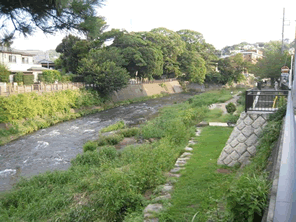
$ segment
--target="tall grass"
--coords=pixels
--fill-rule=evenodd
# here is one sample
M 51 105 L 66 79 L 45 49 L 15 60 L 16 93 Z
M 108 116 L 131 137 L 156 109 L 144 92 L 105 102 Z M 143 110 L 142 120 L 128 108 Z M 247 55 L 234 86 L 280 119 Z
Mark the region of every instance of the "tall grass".
M 146 201 L 143 195 L 147 189 L 153 189 L 157 186 L 164 183 L 166 179 L 164 173 L 173 167 L 176 159 L 183 151 L 190 137 L 194 135 L 194 125 L 203 119 L 208 107 L 198 107 L 196 103 L 184 103 L 164 108 L 156 119 L 144 124 L 140 130 L 121 130 L 115 137 L 122 138 L 125 134 L 134 135 L 145 138 L 160 138 L 152 144 L 146 143 L 140 146 L 128 146 L 123 150 L 117 151 L 112 145 L 105 146 L 104 139 L 101 145 L 99 140 L 85 145 L 85 152 L 71 161 L 72 165 L 67 171 L 50 172 L 36 176 L 30 179 L 24 179 L 16 185 L 12 191 L 4 194 L 0 200 L 0 221 L 123 221 L 126 215 L 142 211 Z M 224 96 L 225 92 L 217 92 L 210 97 L 214 100 Z M 196 95 L 192 101 L 199 101 L 203 105 L 208 105 L 211 101 L 202 102 Z M 201 97 L 207 99 L 206 94 Z

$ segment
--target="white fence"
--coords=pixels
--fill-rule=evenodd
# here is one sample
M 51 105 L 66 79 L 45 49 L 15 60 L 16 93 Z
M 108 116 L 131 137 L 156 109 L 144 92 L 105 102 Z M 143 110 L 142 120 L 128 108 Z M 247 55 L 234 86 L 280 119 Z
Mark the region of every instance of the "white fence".
M 33 92 L 40 93 L 45 92 L 49 92 L 62 90 L 73 89 L 78 89 L 84 87 L 85 87 L 84 83 L 61 83 L 57 84 L 38 84 L 28 85 L 18 86 L 12 85 L 8 86 L 2 85 L 0 87 L 0 96 L 8 96 L 12 94 L 15 94 Z

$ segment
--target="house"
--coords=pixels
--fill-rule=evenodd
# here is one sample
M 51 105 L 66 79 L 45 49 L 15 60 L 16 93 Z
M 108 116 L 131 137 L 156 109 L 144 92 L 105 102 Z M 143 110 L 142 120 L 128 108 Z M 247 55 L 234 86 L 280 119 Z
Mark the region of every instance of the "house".
M 231 50 L 230 53 L 232 54 L 228 55 L 226 55 L 219 57 L 223 59 L 235 56 L 237 54 L 242 54 L 244 59 L 245 60 L 251 62 L 252 64 L 256 64 L 258 60 L 259 59 L 263 58 L 263 52 L 261 50 L 255 49 L 250 49 L 246 50 Z
M 37 64 L 41 64 L 42 67 L 49 69 L 55 69 L 55 63 L 49 60 L 43 59 L 39 61 L 38 60 Z
M 7 47 L 0 47 L 0 63 L 1 63 L 7 66 L 7 67 L 11 73 L 12 74 L 14 74 L 18 72 L 22 72 L 25 74 L 33 74 L 34 76 L 34 82 L 37 82 L 38 78 L 38 74 L 42 73 L 42 71 L 48 69 L 42 67 L 41 64 L 34 64 L 33 55 L 28 53 L 22 52 L 17 51 L 12 49 L 8 49 Z M 13 76 L 14 75 L 10 75 L 10 82 L 13 82 Z

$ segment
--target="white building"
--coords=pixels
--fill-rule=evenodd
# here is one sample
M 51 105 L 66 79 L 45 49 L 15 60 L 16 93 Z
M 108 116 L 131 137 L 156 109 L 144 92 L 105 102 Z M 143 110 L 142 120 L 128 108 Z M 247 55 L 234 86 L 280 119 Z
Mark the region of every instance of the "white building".
M 25 74 L 33 74 L 34 76 L 34 82 L 37 82 L 38 78 L 38 74 L 42 73 L 42 71 L 47 69 L 41 66 L 41 64 L 34 64 L 33 57 L 34 55 L 22 52 L 15 51 L 10 49 L 8 49 L 5 47 L 0 47 L 0 63 L 1 63 L 7 66 L 7 67 L 11 73 L 11 74 L 14 74 L 18 72 L 22 72 Z M 12 75 L 10 77 L 10 82 L 13 82 L 13 75 Z

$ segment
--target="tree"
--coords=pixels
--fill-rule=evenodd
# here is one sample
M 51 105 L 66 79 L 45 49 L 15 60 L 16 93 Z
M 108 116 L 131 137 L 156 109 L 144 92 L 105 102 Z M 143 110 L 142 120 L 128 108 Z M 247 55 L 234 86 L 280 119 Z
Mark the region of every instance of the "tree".
M 177 76 L 181 74 L 178 61 L 177 60 L 178 56 L 182 54 L 185 50 L 185 42 L 181 39 L 180 35 L 173 31 L 165 28 L 155 28 L 157 29 L 152 29 L 151 32 L 145 33 L 144 35 L 146 34 L 145 38 L 155 45 L 155 46 L 160 48 L 162 52 L 163 56 L 164 65 L 163 68 L 163 73 L 167 75 L 172 75 Z
M 196 52 L 194 51 L 185 51 L 185 52 L 181 54 L 178 58 L 178 60 L 180 64 L 180 69 L 183 74 L 181 78 L 184 80 L 196 83 L 202 84 L 204 81 L 207 69 L 206 68 L 204 59 Z
M 62 65 L 66 72 L 69 72 L 76 73 L 78 65 L 79 59 L 78 55 L 77 50 L 73 50 L 73 48 L 77 42 L 81 41 L 82 40 L 78 37 L 71 35 L 67 35 L 64 39 L 63 37 L 62 43 L 61 43 L 56 47 L 56 51 L 60 53 L 61 53 L 60 58 L 61 61 L 62 59 Z
M 243 72 L 248 66 L 248 62 L 244 61 L 242 54 L 237 54 L 234 56 L 223 59 L 220 59 L 218 62 L 218 68 L 220 72 L 220 78 L 219 82 L 223 84 L 234 82 L 238 82 L 242 80 L 244 78 L 243 73 Z
M 0 7 L 0 16 L 2 19 L 1 34 L 2 42 L 7 42 L 12 40 L 15 33 L 18 32 L 25 36 L 33 34 L 36 29 L 40 29 L 45 33 L 53 33 L 60 30 L 70 30 L 74 29 L 79 30 L 85 28 L 87 23 L 93 23 L 93 19 L 96 15 L 96 7 L 101 7 L 103 0 L 42 0 L 38 1 L 8 0 L 1 0 Z M 84 23 L 84 25 L 80 25 Z
M 105 29 L 108 27 L 104 18 L 102 17 L 89 17 L 83 22 L 79 24 L 79 30 L 80 30 L 84 33 L 87 38 L 87 40 L 94 40 L 100 38 L 100 37 Z
M 291 57 L 291 55 L 286 50 L 282 55 L 281 50 L 281 42 L 277 41 L 272 41 L 264 45 L 265 46 L 264 51 L 263 55 L 264 55 L 262 59 L 258 59 L 258 62 L 252 66 L 250 71 L 261 78 L 271 78 L 273 83 L 275 78 L 276 79 L 280 78 L 281 74 L 281 67 L 285 65 L 289 67 L 290 67 Z
M 195 60 L 195 62 L 191 62 L 191 66 L 192 68 L 186 70 L 190 70 L 193 71 L 194 69 L 195 74 L 192 72 L 191 76 L 193 76 L 197 77 L 197 70 L 200 72 L 198 76 L 194 81 L 200 83 L 204 82 L 205 74 L 211 72 L 215 70 L 215 66 L 213 63 L 213 61 L 217 60 L 217 56 L 215 55 L 216 49 L 210 44 L 206 43 L 204 39 L 202 34 L 196 31 L 185 29 L 177 31 L 183 41 L 185 42 L 186 46 L 186 51 L 190 52 L 190 54 L 191 54 L 199 58 L 192 58 L 188 57 L 187 59 L 191 59 Z M 184 72 L 184 67 L 186 67 L 186 64 L 181 64 L 183 72 Z M 187 62 L 183 59 L 179 58 L 178 61 L 182 61 Z M 195 64 L 195 66 L 193 69 L 193 64 Z M 189 53 L 185 53 L 186 55 Z
M 114 39 L 112 46 L 121 49 L 121 52 L 124 56 L 126 63 L 124 66 L 129 72 L 131 77 L 135 77 L 137 73 L 137 77 L 149 78 L 150 79 L 157 76 L 161 76 L 163 72 L 163 58 L 161 50 L 153 46 L 149 41 L 142 39 L 138 33 L 127 33 Z
M 7 82 L 7 83 L 9 82 L 9 78 L 10 72 L 7 67 L 3 64 L 0 63 L 0 82 Z
M 107 61 L 100 64 L 96 63 L 94 59 L 87 58 L 89 59 L 84 58 L 81 62 L 81 65 L 79 69 L 79 73 L 84 75 L 87 83 L 95 84 L 97 90 L 102 96 L 106 96 L 110 95 L 114 91 L 118 91 L 124 87 L 127 86 L 129 78 L 130 78 L 126 69 L 119 66 L 114 62 L 110 61 Z

